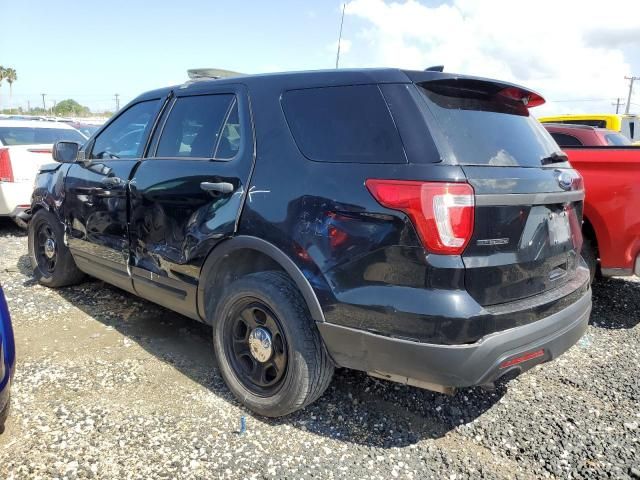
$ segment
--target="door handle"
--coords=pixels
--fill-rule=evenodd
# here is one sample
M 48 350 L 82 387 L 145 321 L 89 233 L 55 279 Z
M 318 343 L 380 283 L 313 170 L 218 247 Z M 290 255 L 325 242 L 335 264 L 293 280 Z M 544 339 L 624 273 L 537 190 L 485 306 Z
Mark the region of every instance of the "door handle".
M 234 192 L 235 188 L 232 183 L 226 182 L 220 182 L 216 183 L 208 182 L 202 182 L 200 185 L 201 189 L 210 193 L 217 193 L 228 194 Z
M 125 181 L 118 177 L 104 177 L 101 182 L 105 187 L 110 188 L 121 186 L 125 184 Z

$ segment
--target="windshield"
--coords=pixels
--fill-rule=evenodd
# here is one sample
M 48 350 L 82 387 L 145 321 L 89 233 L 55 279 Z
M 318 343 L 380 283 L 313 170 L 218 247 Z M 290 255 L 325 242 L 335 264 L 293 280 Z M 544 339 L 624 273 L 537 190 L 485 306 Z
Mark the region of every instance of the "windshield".
M 553 154 L 559 153 L 557 145 L 549 134 L 531 114 L 523 103 L 498 96 L 499 90 L 489 82 L 466 87 L 463 82 L 451 83 L 427 82 L 419 85 L 419 89 L 435 119 L 445 141 L 456 163 L 463 165 L 481 165 L 538 167 L 564 159 Z
M 0 142 L 6 146 L 45 144 L 52 144 L 58 141 L 72 141 L 83 145 L 86 139 L 81 133 L 76 130 L 71 129 L 20 127 L 0 127 Z

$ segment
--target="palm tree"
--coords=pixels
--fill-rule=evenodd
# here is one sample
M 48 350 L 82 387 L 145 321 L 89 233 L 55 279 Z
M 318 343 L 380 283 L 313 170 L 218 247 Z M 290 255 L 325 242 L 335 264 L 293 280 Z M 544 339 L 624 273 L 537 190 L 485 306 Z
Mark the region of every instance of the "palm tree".
M 2 66 L 0 64 L 0 89 L 1 89 L 2 81 L 4 80 L 5 76 L 6 69 Z M 1 105 L 2 107 L 1 98 L 1 94 L 0 95 L 0 112 L 1 110 Z M 0 90 L 0 94 L 1 92 Z
M 4 69 L 4 77 L 9 85 L 10 93 L 10 100 L 12 96 L 12 85 L 16 80 L 17 82 L 17 73 L 15 69 L 11 68 L 8 68 Z

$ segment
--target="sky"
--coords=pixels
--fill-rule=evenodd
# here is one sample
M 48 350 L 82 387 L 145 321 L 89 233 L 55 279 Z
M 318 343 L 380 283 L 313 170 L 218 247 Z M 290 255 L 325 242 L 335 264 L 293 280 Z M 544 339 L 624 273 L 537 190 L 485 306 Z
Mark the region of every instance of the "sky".
M 145 90 L 185 82 L 188 68 L 207 67 L 221 68 L 247 73 L 334 68 L 342 5 L 340 1 L 273 0 L 269 1 L 161 0 L 112 0 L 105 2 L 58 0 L 0 0 L 0 65 L 15 68 L 19 76 L 10 99 L 6 81 L 0 88 L 0 107 L 42 105 L 42 92 L 48 105 L 70 97 L 96 111 L 115 109 L 115 93 L 119 93 L 121 106 Z M 346 4 L 339 68 L 394 67 L 421 69 L 434 65 L 445 65 L 445 71 L 496 78 L 522 84 L 541 93 L 548 102 L 534 111 L 535 115 L 580 112 L 614 112 L 616 97 L 626 101 L 629 86 L 625 76 L 640 76 L 640 0 L 527 0 L 394 0 L 350 0 Z M 631 111 L 640 113 L 640 80 L 632 97 Z

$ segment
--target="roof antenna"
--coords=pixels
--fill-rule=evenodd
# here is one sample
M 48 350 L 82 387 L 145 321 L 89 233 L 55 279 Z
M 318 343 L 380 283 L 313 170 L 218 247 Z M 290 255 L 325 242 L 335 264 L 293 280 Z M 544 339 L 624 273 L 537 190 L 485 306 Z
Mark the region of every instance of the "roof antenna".
M 437 65 L 435 66 L 431 66 L 425 69 L 425 71 L 432 71 L 439 72 L 443 72 L 444 68 L 444 65 Z
M 337 49 L 336 63 L 336 67 L 334 68 L 338 69 L 339 65 L 340 50 L 342 33 L 343 27 L 344 18 L 346 3 L 343 3 L 342 15 L 341 20 L 339 36 L 338 44 Z

